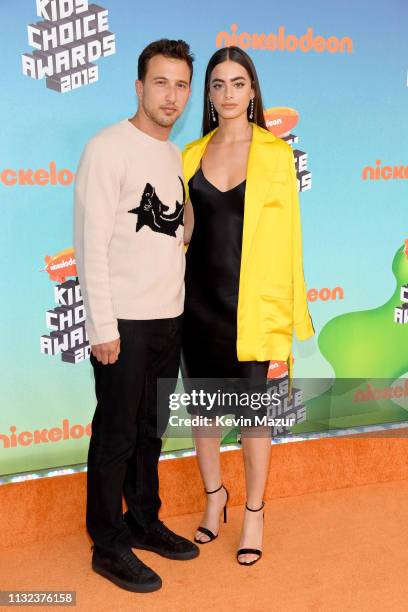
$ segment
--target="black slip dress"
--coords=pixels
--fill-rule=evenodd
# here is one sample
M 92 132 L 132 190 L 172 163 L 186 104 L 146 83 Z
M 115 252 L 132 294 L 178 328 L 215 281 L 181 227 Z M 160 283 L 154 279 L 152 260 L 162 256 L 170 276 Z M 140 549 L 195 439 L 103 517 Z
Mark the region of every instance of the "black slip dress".
M 237 309 L 241 259 L 246 180 L 223 193 L 206 179 L 201 166 L 189 181 L 189 193 L 194 212 L 194 231 L 186 254 L 185 299 L 182 352 L 182 377 L 221 379 L 235 379 L 235 388 L 248 391 L 247 384 L 265 390 L 269 361 L 237 361 Z M 241 408 L 236 407 L 229 410 L 218 409 L 218 413 L 241 414 Z M 188 407 L 188 412 L 198 414 L 197 410 Z

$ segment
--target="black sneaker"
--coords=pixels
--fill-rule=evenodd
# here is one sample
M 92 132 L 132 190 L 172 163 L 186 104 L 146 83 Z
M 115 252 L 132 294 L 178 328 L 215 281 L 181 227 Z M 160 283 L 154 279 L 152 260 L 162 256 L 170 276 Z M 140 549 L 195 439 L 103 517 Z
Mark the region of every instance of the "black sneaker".
M 130 548 L 115 552 L 111 551 L 103 551 L 95 546 L 93 546 L 92 568 L 97 573 L 110 580 L 115 584 L 124 589 L 135 592 L 151 592 L 160 589 L 162 585 L 162 581 L 159 575 L 146 565 L 132 552 Z
M 137 534 L 132 531 L 130 542 L 131 547 L 151 551 L 159 554 L 164 557 L 179 560 L 189 560 L 199 556 L 199 547 L 189 540 L 175 533 L 166 527 L 162 521 L 158 521 L 156 525 L 147 534 Z

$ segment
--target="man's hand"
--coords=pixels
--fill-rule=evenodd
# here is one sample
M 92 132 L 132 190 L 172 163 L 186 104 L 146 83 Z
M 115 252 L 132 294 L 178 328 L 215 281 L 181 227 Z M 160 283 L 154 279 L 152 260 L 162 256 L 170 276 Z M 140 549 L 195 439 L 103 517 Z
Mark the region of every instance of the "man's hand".
M 120 350 L 120 337 L 112 341 L 91 346 L 91 349 L 93 354 L 98 361 L 105 365 L 114 363 L 117 361 Z

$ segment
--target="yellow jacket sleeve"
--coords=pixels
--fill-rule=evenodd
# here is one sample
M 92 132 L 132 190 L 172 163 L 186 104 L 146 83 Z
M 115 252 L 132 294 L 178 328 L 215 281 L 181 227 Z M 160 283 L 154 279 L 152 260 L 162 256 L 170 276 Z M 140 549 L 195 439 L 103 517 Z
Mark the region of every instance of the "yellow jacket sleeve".
M 289 152 L 289 168 L 291 200 L 293 239 L 292 277 L 293 283 L 294 308 L 293 315 L 294 330 L 298 340 L 305 340 L 313 336 L 315 332 L 311 318 L 308 310 L 306 288 L 304 276 L 302 257 L 302 246 L 301 223 L 299 199 L 297 185 L 297 180 L 293 152 L 291 149 Z

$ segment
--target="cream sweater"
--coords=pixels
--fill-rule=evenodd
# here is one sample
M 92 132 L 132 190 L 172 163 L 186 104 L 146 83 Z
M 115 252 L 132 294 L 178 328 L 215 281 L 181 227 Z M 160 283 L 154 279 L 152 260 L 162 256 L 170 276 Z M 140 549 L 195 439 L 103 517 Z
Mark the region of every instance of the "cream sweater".
M 126 119 L 101 131 L 88 142 L 82 155 L 76 176 L 75 190 L 74 241 L 77 268 L 87 316 L 86 329 L 92 345 L 114 340 L 118 337 L 117 319 L 156 319 L 174 317 L 182 313 L 184 302 L 184 281 L 185 261 L 183 235 L 184 193 L 181 157 L 179 149 L 169 141 L 160 141 L 139 130 Z

